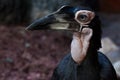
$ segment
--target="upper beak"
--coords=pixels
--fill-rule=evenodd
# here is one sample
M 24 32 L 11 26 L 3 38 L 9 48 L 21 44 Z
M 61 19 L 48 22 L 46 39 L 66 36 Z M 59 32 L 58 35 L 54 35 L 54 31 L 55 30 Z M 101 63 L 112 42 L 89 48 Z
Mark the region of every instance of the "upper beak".
M 71 15 L 67 14 L 61 13 L 58 11 L 56 12 L 55 12 L 49 15 L 34 21 L 34 22 L 27 27 L 26 30 L 67 30 L 78 31 L 79 27 L 79 25 L 74 19 Z

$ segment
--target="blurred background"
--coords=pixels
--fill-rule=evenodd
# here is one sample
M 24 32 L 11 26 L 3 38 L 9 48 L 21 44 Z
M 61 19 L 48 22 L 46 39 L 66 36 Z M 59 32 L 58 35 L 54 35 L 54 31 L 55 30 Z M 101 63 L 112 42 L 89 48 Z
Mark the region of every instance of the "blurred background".
M 96 11 L 100 16 L 102 23 L 103 34 L 102 38 L 103 48 L 100 50 L 105 53 L 112 62 L 117 72 L 119 78 L 120 76 L 120 25 L 120 0 L 90 0 L 92 1 L 86 0 L 0 0 L 0 52 L 0 80 L 49 80 L 52 74 L 53 70 L 61 59 L 67 54 L 70 52 L 70 45 L 72 37 L 71 33 L 70 32 L 48 31 L 25 31 L 25 29 L 30 23 L 36 19 L 48 14 L 56 10 L 62 6 L 63 5 L 67 5 L 78 6 L 81 4 L 86 4 Z

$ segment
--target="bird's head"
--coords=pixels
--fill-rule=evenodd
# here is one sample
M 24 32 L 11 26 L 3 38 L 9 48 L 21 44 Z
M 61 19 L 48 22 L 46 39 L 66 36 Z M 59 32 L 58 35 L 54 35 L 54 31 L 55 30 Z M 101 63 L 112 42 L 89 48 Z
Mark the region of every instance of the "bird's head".
M 82 28 L 89 28 L 93 30 L 93 34 L 91 40 L 92 41 L 95 46 L 96 44 L 96 49 L 99 49 L 101 47 L 101 43 L 100 38 L 101 40 L 101 34 L 100 21 L 98 17 L 94 11 L 89 8 L 85 7 L 80 7 L 79 5 L 79 7 L 63 6 L 61 8 L 54 12 L 44 17 L 37 20 L 36 20 L 25 29 L 30 30 L 66 30 L 76 32 L 80 32 L 84 29 Z

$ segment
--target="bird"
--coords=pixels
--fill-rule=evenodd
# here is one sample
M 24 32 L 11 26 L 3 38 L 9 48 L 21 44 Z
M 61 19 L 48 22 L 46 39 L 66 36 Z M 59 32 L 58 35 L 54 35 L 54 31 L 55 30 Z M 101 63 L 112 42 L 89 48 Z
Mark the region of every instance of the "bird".
M 109 59 L 101 52 L 99 52 L 99 50 L 102 46 L 101 45 L 101 36 L 102 32 L 101 27 L 101 22 L 96 12 L 90 8 L 85 6 L 74 6 L 64 5 L 56 11 L 48 15 L 34 21 L 25 29 L 28 30 L 58 30 L 63 31 L 61 30 L 67 31 L 71 31 L 73 34 L 73 38 L 71 44 L 71 48 L 70 53 L 67 54 L 59 63 L 54 70 L 52 75 L 51 80 L 117 80 L 117 78 L 116 73 Z

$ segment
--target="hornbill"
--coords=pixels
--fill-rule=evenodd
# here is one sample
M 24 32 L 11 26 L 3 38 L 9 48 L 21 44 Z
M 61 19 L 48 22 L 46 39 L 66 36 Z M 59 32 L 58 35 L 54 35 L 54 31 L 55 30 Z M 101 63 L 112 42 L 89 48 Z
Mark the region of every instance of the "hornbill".
M 101 46 L 101 26 L 99 18 L 97 14 L 91 9 L 87 7 L 81 6 L 76 6 L 78 7 L 72 6 L 65 5 L 67 6 L 63 6 L 55 12 L 52 13 L 44 17 L 37 20 L 30 25 L 25 29 L 30 30 L 49 30 L 47 29 L 54 30 L 65 30 L 73 32 L 73 39 L 71 45 L 71 50 L 70 54 L 68 54 L 63 58 L 55 69 L 52 76 L 51 80 L 117 80 L 116 73 L 111 63 L 105 55 L 98 51 Z

